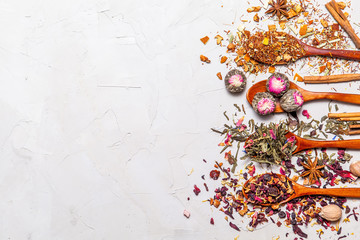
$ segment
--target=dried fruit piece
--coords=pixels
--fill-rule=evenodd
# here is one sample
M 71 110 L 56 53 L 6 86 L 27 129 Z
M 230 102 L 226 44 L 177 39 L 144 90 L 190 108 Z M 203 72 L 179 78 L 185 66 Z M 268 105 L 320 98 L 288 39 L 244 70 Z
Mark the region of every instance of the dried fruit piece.
M 320 22 L 324 28 L 327 28 L 329 26 L 327 21 L 323 19 L 321 19 Z
M 253 6 L 255 7 L 251 7 L 247 9 L 247 13 L 248 11 L 249 13 L 252 12 L 256 12 L 260 11 L 261 7 L 259 6 Z
M 226 56 L 222 56 L 220 60 L 221 65 L 222 64 L 225 63 L 228 58 Z
M 298 24 L 303 23 L 304 23 L 305 20 L 301 18 L 300 17 L 297 21 L 297 23 L 300 23 Z
M 222 80 L 222 76 L 221 72 L 219 72 L 216 74 L 219 79 Z
M 346 3 L 342 2 L 337 2 L 337 6 L 338 5 L 340 9 L 344 10 L 346 6 Z
M 323 207 L 319 215 L 323 218 L 329 221 L 336 221 L 340 219 L 342 215 L 342 211 L 340 207 L 334 204 L 330 204 L 324 207 Z
M 275 71 L 275 66 L 270 66 L 268 70 L 269 72 L 270 73 L 274 73 Z
M 300 36 L 302 36 L 306 34 L 307 32 L 307 25 L 305 24 L 301 26 L 299 32 Z
M 332 26 L 331 24 L 331 29 L 334 31 L 339 31 L 340 27 L 339 29 L 339 24 L 333 24 Z
M 291 9 L 286 13 L 288 14 L 287 18 L 289 19 L 298 15 L 293 9 Z
M 265 45 L 268 45 L 269 43 L 269 39 L 265 37 L 266 38 L 264 38 L 262 43 Z
M 259 22 L 259 17 L 257 13 L 256 13 L 253 18 L 253 19 L 255 22 Z
M 303 82 L 304 81 L 302 77 L 297 73 L 294 75 L 294 80 L 301 82 Z
M 203 56 L 205 55 L 200 55 L 200 60 L 203 62 L 210 63 L 211 61 L 207 58 L 209 57 Z
M 312 45 L 316 46 L 320 44 L 320 42 L 315 36 L 314 39 L 312 41 Z
M 217 45 L 221 45 L 221 43 L 223 39 L 220 35 L 219 35 L 215 36 L 215 37 L 217 44 Z
M 286 24 L 285 26 L 286 22 L 287 21 L 280 21 L 279 24 L 280 27 L 283 31 L 286 27 Z
M 268 25 L 269 32 L 270 31 L 276 31 L 276 25 Z
M 321 66 L 319 68 L 319 73 L 321 73 L 325 71 L 326 67 L 325 65 Z
M 200 39 L 200 41 L 204 43 L 202 44 L 206 44 L 208 42 L 209 38 L 210 37 L 206 36 Z
M 229 51 L 233 52 L 235 50 L 236 46 L 235 44 L 231 43 L 229 43 L 227 47 L 228 51 Z
M 303 11 L 303 8 L 298 4 L 296 5 L 295 5 L 294 9 L 297 14 L 298 14 Z

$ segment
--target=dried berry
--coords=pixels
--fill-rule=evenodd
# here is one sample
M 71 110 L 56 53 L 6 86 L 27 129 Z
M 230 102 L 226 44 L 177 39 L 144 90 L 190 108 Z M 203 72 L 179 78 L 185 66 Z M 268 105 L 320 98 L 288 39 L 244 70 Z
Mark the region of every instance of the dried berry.
M 218 179 L 220 175 L 220 171 L 216 170 L 212 170 L 210 173 L 210 178 L 215 179 L 213 180 L 217 180 Z
M 284 211 L 280 211 L 278 215 L 280 219 L 281 218 L 282 219 L 286 217 L 286 213 Z

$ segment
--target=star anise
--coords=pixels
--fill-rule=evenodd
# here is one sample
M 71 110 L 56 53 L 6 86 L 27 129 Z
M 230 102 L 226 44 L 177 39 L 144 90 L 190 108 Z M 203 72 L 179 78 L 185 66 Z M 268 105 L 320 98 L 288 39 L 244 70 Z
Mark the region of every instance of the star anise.
M 316 157 L 314 161 L 311 161 L 310 157 L 308 157 L 307 162 L 308 163 L 301 163 L 305 170 L 304 171 L 300 176 L 303 177 L 309 176 L 309 183 L 312 184 L 316 182 L 319 178 L 324 176 L 324 174 L 320 171 L 326 166 L 324 165 L 318 165 L 318 158 Z
M 272 6 L 265 12 L 268 14 L 272 14 L 272 17 L 276 14 L 279 19 L 281 18 L 281 15 L 283 15 L 288 18 L 287 7 L 288 9 L 287 0 L 276 0 L 276 2 L 273 0 L 271 0 L 268 4 Z

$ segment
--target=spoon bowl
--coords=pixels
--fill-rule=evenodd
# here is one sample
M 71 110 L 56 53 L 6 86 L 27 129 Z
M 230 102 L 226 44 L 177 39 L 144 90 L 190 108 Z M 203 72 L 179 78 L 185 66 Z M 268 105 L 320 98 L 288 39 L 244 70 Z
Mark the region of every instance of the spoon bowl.
M 350 103 L 356 104 L 360 104 L 360 95 L 356 94 L 335 93 L 329 92 L 314 92 L 303 89 L 294 83 L 290 81 L 290 89 L 295 89 L 299 91 L 303 95 L 304 101 L 305 102 L 311 101 L 313 100 L 326 99 L 333 100 Z M 264 80 L 254 84 L 247 92 L 246 97 L 248 102 L 251 104 L 256 93 L 261 92 L 266 92 L 266 80 Z M 277 101 L 275 111 L 273 112 L 277 113 L 284 112 L 284 111 L 281 107 L 279 101 Z
M 293 187 L 294 192 L 290 197 L 278 203 L 261 203 L 258 205 L 267 206 L 271 206 L 275 208 L 289 201 L 298 197 L 309 195 L 324 195 L 328 196 L 341 197 L 360 198 L 360 188 L 316 188 L 306 187 L 297 183 L 286 176 L 280 174 L 276 174 L 280 179 L 284 177 L 292 184 L 292 189 Z M 245 193 L 245 188 L 243 188 L 242 191 L 245 198 L 248 199 L 248 195 L 249 194 Z M 250 180 L 256 177 L 256 176 L 251 178 L 245 182 L 244 186 L 246 186 Z M 264 174 L 258 175 L 258 177 L 262 175 L 266 174 L 265 172 Z
M 296 46 L 298 50 L 296 56 L 294 56 L 285 60 L 283 58 L 280 60 L 274 60 L 274 58 L 267 58 L 265 59 L 256 54 L 250 57 L 259 62 L 271 65 L 283 65 L 299 59 L 303 57 L 314 56 L 336 57 L 351 60 L 355 60 L 360 61 L 360 51 L 352 50 L 323 49 L 311 46 L 292 36 L 284 32 L 277 32 L 283 37 L 296 44 L 296 41 L 298 46 Z M 260 52 L 263 50 L 258 48 L 262 46 L 260 45 L 251 48 L 256 52 Z M 276 55 L 278 54 L 273 53 L 268 55 Z M 257 34 L 252 35 L 256 36 Z M 277 42 L 271 43 L 273 44 Z

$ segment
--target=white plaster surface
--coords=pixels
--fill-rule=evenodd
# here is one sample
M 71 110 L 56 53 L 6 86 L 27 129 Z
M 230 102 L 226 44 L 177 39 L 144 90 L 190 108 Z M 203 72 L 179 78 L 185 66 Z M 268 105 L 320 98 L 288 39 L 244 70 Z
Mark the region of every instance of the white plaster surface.
M 260 227 L 256 232 L 249 232 L 244 229 L 239 233 L 231 229 L 221 213 L 202 202 L 212 194 L 204 191 L 196 198 L 192 191 L 194 184 L 202 185 L 201 175 L 208 173 L 215 161 L 224 159 L 217 145 L 221 139 L 210 131 L 211 127 L 221 127 L 224 122 L 223 111 L 234 112 L 233 103 L 244 104 L 247 111 L 247 119 L 254 118 L 258 121 L 276 121 L 286 116 L 279 115 L 261 119 L 254 114 L 245 99 L 245 93 L 238 96 L 232 96 L 225 91 L 223 82 L 217 79 L 215 74 L 220 71 L 225 75 L 228 68 L 217 63 L 218 56 L 224 52 L 213 41 L 213 36 L 226 30 L 236 28 L 249 3 L 241 0 L 134 0 L 66 0 L 58 1 L 30 0 L 1 0 L 0 5 L 0 115 L 0 239 L 28 240 L 102 239 L 106 240 L 131 239 L 179 239 L 234 239 L 238 234 L 240 239 L 269 239 L 279 235 L 285 240 L 284 234 L 292 230 L 271 225 Z M 327 113 L 327 101 L 306 104 L 311 116 L 319 117 Z M 339 91 L 356 92 L 359 84 L 355 82 L 335 85 Z M 209 56 L 214 62 L 204 66 L 199 60 L 200 53 Z M 353 221 L 344 225 L 343 231 L 356 232 Z M 267 76 L 261 74 L 257 77 L 250 75 L 248 85 Z M 308 86 L 307 90 L 321 88 L 331 92 L 331 85 L 320 86 Z M 205 46 L 198 40 L 205 35 L 211 36 L 210 42 Z M 354 111 L 359 107 L 340 103 L 339 107 Z M 356 22 L 360 20 L 355 10 L 349 10 Z M 188 220 L 183 215 L 184 208 L 191 212 L 191 216 Z M 352 9 L 359 9 L 359 2 L 353 1 Z M 215 226 L 208 224 L 211 217 L 215 218 Z M 330 239 L 337 239 L 337 235 L 331 235 Z M 290 233 L 289 239 L 296 237 Z M 209 187 L 216 186 L 209 182 Z

